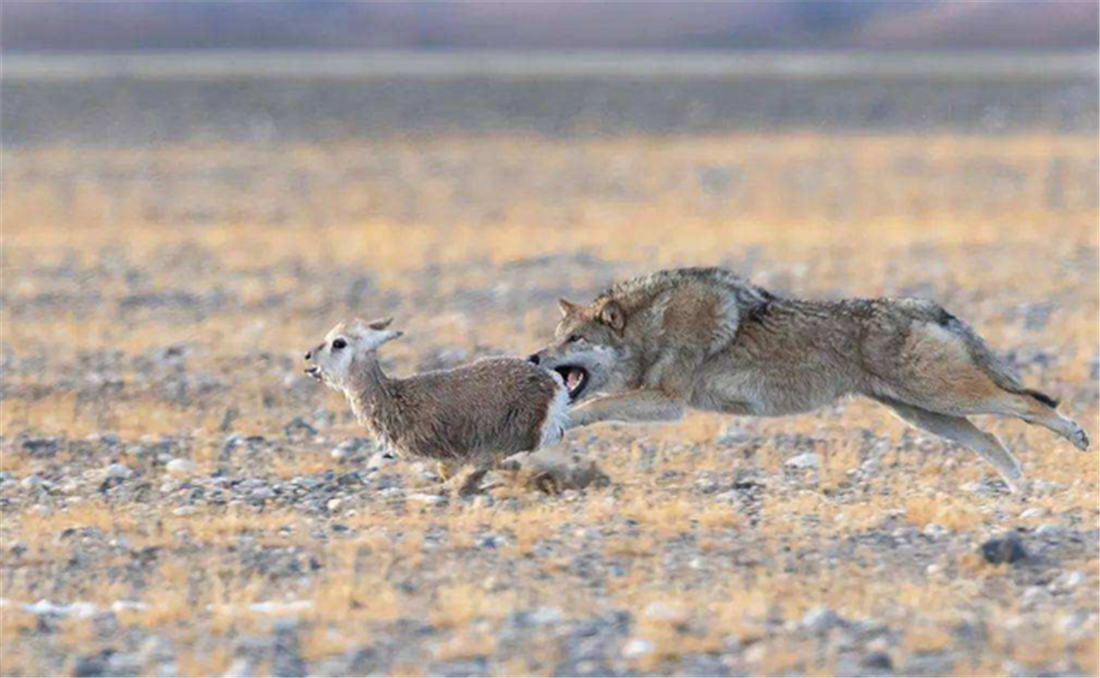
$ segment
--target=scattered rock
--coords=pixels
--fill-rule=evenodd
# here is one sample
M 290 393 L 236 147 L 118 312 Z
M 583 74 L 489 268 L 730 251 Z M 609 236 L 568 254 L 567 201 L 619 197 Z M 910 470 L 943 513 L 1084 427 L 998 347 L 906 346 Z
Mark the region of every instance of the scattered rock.
M 287 438 L 294 440 L 300 440 L 318 435 L 318 430 L 300 417 L 295 417 L 284 426 L 284 432 Z
M 114 463 L 107 468 L 104 475 L 104 479 L 108 481 L 115 480 L 119 480 L 123 481 L 129 479 L 134 475 L 134 471 L 124 464 L 118 463 Z
M 785 462 L 785 466 L 796 469 L 815 469 L 820 467 L 820 460 L 817 454 L 812 452 L 805 452 L 789 459 Z
M 39 458 L 47 458 L 52 457 L 61 449 L 62 439 L 54 437 L 48 438 L 29 438 L 23 441 L 22 448 L 29 456 Z
M 1019 519 L 1025 520 L 1039 518 L 1044 516 L 1048 513 L 1044 508 L 1034 507 L 1025 510 L 1019 514 Z
M 186 459 L 176 458 L 168 462 L 165 467 L 166 471 L 171 475 L 178 478 L 185 478 L 190 477 L 195 474 L 196 466 L 192 461 Z
M 885 672 L 893 670 L 893 662 L 889 654 L 880 651 L 871 653 L 862 658 L 860 665 L 863 669 L 875 672 Z
M 633 638 L 624 645 L 622 652 L 623 657 L 629 659 L 636 659 L 650 654 L 654 651 L 655 647 L 654 643 L 649 640 L 641 638 Z
M 1012 564 L 1028 559 L 1028 554 L 1020 537 L 1013 533 L 1008 533 L 1002 537 L 991 539 L 982 544 L 980 551 L 983 557 L 990 563 L 995 565 L 1006 564 Z
M 528 616 L 528 620 L 531 624 L 538 625 L 550 625 L 559 623 L 564 618 L 561 610 L 555 607 L 540 607 L 533 611 Z
M 397 456 L 389 451 L 380 451 L 371 456 L 371 457 L 367 463 L 368 470 L 378 470 L 393 465 L 397 460 Z
M 32 475 L 24 478 L 20 483 L 21 487 L 26 490 L 32 490 L 47 486 L 47 481 L 36 475 Z
M 728 426 L 715 438 L 715 443 L 720 446 L 729 447 L 749 442 L 753 437 L 752 435 L 740 428 L 735 426 Z
M 363 438 L 353 438 L 344 441 L 337 445 L 330 453 L 331 458 L 339 462 L 349 462 L 363 457 L 366 452 L 374 448 L 374 446 L 370 440 Z
M 844 620 L 834 611 L 826 607 L 818 607 L 808 611 L 803 617 L 801 621 L 801 626 L 808 631 L 815 633 L 823 633 L 836 626 L 844 624 Z
M 436 495 L 416 493 L 417 494 L 411 494 L 406 497 L 406 500 L 416 503 L 430 506 L 441 505 L 447 503 L 447 498 L 440 495 Z

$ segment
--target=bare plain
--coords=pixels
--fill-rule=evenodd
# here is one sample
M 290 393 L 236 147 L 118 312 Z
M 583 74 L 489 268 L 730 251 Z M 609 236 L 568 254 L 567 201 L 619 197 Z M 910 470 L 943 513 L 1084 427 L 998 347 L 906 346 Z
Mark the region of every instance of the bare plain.
M 1032 491 L 1012 496 L 976 455 L 915 432 L 869 402 L 853 401 L 807 416 L 770 420 L 697 415 L 674 425 L 596 427 L 568 434 L 566 447 L 598 460 L 611 486 L 551 496 L 506 486 L 470 499 L 443 494 L 431 467 L 384 458 L 351 419 L 343 402 L 302 375 L 302 353 L 341 317 L 393 315 L 406 337 L 387 347 L 388 366 L 400 373 L 537 348 L 554 329 L 559 295 L 583 302 L 614 280 L 673 265 L 724 265 L 780 292 L 819 297 L 900 295 L 929 296 L 972 325 L 1098 440 L 1098 157 L 1095 130 L 809 132 L 787 129 L 680 135 L 566 135 L 461 132 L 307 141 L 196 141 L 154 145 L 26 144 L 3 152 L 2 320 L 0 670 L 4 675 L 67 674 L 745 674 L 1096 674 L 1098 670 L 1098 463 L 1046 431 L 1003 420 L 982 421 L 1021 457 Z

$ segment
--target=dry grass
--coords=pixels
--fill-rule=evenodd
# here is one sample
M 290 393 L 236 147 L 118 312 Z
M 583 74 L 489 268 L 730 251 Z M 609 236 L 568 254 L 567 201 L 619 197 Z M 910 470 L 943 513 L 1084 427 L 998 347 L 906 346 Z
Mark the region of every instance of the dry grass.
M 53 149 L 4 153 L 2 352 L 21 361 L 4 376 L 2 470 L 22 476 L 89 461 L 65 450 L 49 461 L 30 457 L 13 440 L 24 430 L 76 440 L 111 429 L 128 442 L 159 435 L 190 435 L 188 453 L 207 477 L 219 465 L 225 411 L 236 407 L 233 433 L 280 437 L 287 420 L 316 411 L 336 413 L 329 442 L 359 434 L 336 397 L 317 392 L 297 401 L 288 388 L 300 352 L 340 315 L 394 313 L 411 338 L 392 347 L 395 370 L 409 370 L 443 350 L 525 352 L 544 339 L 555 321 L 554 295 L 588 296 L 612 278 L 671 265 L 722 264 L 743 268 L 762 284 L 805 295 L 931 294 L 976 326 L 997 347 L 1054 356 L 1024 375 L 1061 398 L 1094 440 L 1099 439 L 1096 387 L 1089 364 L 1098 353 L 1096 139 L 1042 136 L 998 138 L 791 136 L 555 141 L 503 138 L 365 143 L 266 149 L 198 146 L 128 151 Z M 1027 500 L 962 490 L 992 473 L 976 456 L 923 439 L 869 403 L 855 402 L 806 417 L 752 421 L 695 414 L 675 425 L 633 428 L 604 426 L 574 435 L 613 477 L 614 488 L 558 500 L 518 493 L 491 506 L 454 502 L 440 510 L 366 498 L 329 517 L 291 508 L 207 507 L 183 516 L 153 501 L 116 504 L 103 497 L 5 509 L 2 597 L 17 604 L 40 600 L 141 603 L 117 614 L 121 624 L 173 637 L 181 675 L 221 674 L 233 664 L 236 637 L 269 629 L 272 615 L 251 605 L 306 600 L 311 606 L 275 615 L 303 620 L 302 656 L 314 663 L 386 640 L 397 620 L 417 620 L 441 631 L 420 655 L 396 656 L 387 673 L 423 673 L 430 664 L 499 656 L 498 671 L 553 672 L 560 647 L 505 647 L 497 634 L 511 613 L 551 606 L 578 620 L 623 609 L 636 615 L 631 633 L 655 648 L 623 664 L 632 671 L 675 671 L 683 657 L 721 653 L 740 642 L 742 669 L 754 673 L 835 672 L 839 658 L 780 630 L 822 604 L 854 620 L 877 619 L 898 634 L 893 660 L 958 650 L 957 626 L 979 618 L 989 639 L 950 669 L 960 675 L 1072 666 L 1096 674 L 1096 602 L 1084 592 L 1097 581 L 1096 553 L 1072 563 L 1087 579 L 1063 604 L 1094 613 L 1075 631 L 1051 609 L 1021 611 L 1022 582 L 1010 568 L 986 566 L 977 556 L 883 555 L 860 536 L 938 525 L 969 545 L 995 532 L 1047 523 L 1089 534 L 1099 527 L 1097 462 L 1018 422 L 983 421 L 1019 453 L 1030 477 L 1061 484 Z M 121 362 L 122 396 L 84 396 L 80 356 L 114 350 L 131 360 L 174 344 L 187 346 L 187 369 L 227 384 L 183 407 L 146 380 L 141 365 Z M 36 617 L 9 604 L 2 611 L 1 673 L 31 674 L 45 645 L 69 653 L 105 646 L 87 620 L 68 620 L 58 633 L 31 643 Z M 336 468 L 324 445 L 303 445 L 233 472 L 282 480 Z M 238 164 L 312 178 L 304 193 L 266 179 L 262 170 L 242 190 L 202 179 L 204 170 Z M 58 574 L 79 549 L 62 532 L 91 527 L 127 546 L 87 556 L 85 580 Z M 695 485 L 709 474 L 727 491 L 739 471 L 763 477 L 758 506 L 718 499 Z M 289 575 L 247 570 L 240 559 L 246 548 L 283 549 L 301 565 Z M 124 305 L 136 296 L 181 293 L 229 301 L 206 309 Z M 790 435 L 810 440 L 823 465 L 805 477 L 789 478 L 783 462 L 805 443 L 781 444 Z M 123 576 L 129 552 L 149 548 L 165 554 L 140 578 Z M 154 489 L 169 479 L 162 467 L 123 451 L 114 459 L 141 469 Z M 853 491 L 849 473 L 876 454 L 882 466 L 867 491 Z M 355 178 L 363 157 L 388 157 L 395 175 Z M 764 444 L 717 446 L 713 442 L 729 424 Z M 1048 303 L 1049 324 L 1028 328 L 1026 309 Z M 171 176 L 174 181 L 109 180 L 112 171 Z M 577 560 L 579 552 L 600 568 L 596 583 Z M 879 435 L 884 449 L 869 453 L 863 431 Z M 346 292 L 358 275 L 370 280 L 358 297 Z M 487 534 L 501 546 L 488 555 L 480 543 Z M 17 540 L 28 548 L 18 560 L 7 549 Z M 326 531 L 338 520 L 348 533 Z

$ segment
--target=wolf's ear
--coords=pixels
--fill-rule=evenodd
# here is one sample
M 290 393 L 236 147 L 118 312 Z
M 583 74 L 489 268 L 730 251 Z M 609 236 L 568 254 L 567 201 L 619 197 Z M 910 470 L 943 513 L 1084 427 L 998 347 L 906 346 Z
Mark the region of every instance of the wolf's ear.
M 393 319 L 392 317 L 387 317 L 387 318 L 371 321 L 368 325 L 369 328 L 373 330 L 380 331 L 385 329 L 392 323 Z
M 599 314 L 599 320 L 616 332 L 620 332 L 624 329 L 626 320 L 624 311 L 620 305 L 612 300 L 603 305 Z
M 567 316 L 579 310 L 581 306 L 573 303 L 563 298 L 560 298 L 558 303 L 561 312 L 563 316 Z

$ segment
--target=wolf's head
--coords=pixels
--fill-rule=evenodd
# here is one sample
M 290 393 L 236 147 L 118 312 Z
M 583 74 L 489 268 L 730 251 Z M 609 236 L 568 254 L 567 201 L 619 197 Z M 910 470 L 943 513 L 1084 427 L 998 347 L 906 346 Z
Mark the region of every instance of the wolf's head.
M 305 372 L 335 390 L 344 391 L 349 387 L 355 367 L 367 359 L 374 358 L 378 348 L 384 344 L 401 336 L 403 332 L 388 329 L 393 318 L 367 322 L 357 319 L 339 323 L 327 334 L 323 342 L 305 354 L 307 366 Z
M 577 402 L 598 392 L 616 392 L 628 389 L 627 365 L 631 356 L 631 348 L 624 336 L 628 319 L 623 309 L 615 300 L 598 300 L 584 307 L 561 298 L 559 302 L 562 317 L 556 329 L 554 342 L 527 358 L 530 362 L 558 373 L 562 376 L 569 391 L 571 402 Z

